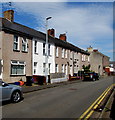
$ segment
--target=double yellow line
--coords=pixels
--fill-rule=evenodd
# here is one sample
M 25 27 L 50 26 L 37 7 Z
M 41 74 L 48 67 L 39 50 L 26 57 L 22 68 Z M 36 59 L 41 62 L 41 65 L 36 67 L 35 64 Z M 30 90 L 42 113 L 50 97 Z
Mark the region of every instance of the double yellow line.
M 114 85 L 113 83 L 112 85 L 107 88 L 95 102 L 82 114 L 78 120 L 84 119 L 85 120 L 89 119 L 89 118 L 93 113 L 95 108 L 96 109 L 97 108 L 99 104 L 100 104 L 107 94 L 111 89 Z

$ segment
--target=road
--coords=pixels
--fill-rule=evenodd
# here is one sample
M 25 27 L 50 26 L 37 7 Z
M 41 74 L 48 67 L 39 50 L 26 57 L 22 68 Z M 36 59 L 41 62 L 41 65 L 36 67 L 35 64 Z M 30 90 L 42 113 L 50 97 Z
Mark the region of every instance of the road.
M 50 88 L 42 90 L 24 94 L 24 100 L 23 100 L 20 102 L 15 104 L 11 104 L 13 103 L 3 105 L 2 109 L 3 115 L 2 117 L 5 118 L 79 118 L 82 113 L 100 96 L 105 89 L 113 83 L 113 77 L 105 77 L 107 78 L 103 78 L 98 81 L 92 82 L 93 81 L 86 82 L 80 81 L 82 82 L 70 84 L 57 87 L 53 88 Z

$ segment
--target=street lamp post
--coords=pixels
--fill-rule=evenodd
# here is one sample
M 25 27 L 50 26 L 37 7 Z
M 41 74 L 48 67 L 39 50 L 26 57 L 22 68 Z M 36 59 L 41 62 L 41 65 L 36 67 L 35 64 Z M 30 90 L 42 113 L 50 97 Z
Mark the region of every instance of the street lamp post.
M 47 17 L 46 20 L 46 50 L 45 63 L 46 63 L 45 68 L 46 81 L 47 84 L 48 82 L 48 20 L 52 18 L 53 17 Z

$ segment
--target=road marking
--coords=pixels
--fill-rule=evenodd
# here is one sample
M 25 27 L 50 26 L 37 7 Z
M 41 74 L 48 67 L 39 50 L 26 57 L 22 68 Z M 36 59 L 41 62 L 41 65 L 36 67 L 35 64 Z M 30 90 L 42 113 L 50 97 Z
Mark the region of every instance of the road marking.
M 102 97 L 98 102 L 93 108 L 93 110 L 91 110 L 91 112 L 85 117 L 87 118 L 83 120 L 89 119 L 89 118 L 93 113 L 94 111 L 102 101 L 108 93 L 112 87 L 111 85 L 108 90 L 105 92 L 104 96 L 102 96 Z
M 80 120 L 83 119 L 86 115 L 88 116 L 86 117 L 86 119 L 89 118 L 92 114 L 93 113 L 93 110 L 88 114 L 89 111 L 94 107 L 95 108 L 98 106 L 99 103 L 104 99 L 105 96 L 108 92 L 115 84 L 113 84 L 107 88 L 96 100 L 80 117 L 78 120 Z M 97 102 L 98 102 L 98 105 Z M 88 114 L 88 115 L 87 115 Z

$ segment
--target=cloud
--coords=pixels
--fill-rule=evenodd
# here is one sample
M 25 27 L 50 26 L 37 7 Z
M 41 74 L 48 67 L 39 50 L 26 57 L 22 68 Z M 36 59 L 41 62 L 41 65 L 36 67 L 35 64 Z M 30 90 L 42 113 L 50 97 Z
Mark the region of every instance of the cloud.
M 55 28 L 56 30 L 56 37 L 58 37 L 60 33 L 64 33 L 67 32 L 67 37 L 69 42 L 73 43 L 73 44 L 82 48 L 86 48 L 90 45 L 91 45 L 98 48 L 102 48 L 103 51 L 105 50 L 104 46 L 102 47 L 102 44 L 106 44 L 112 43 L 113 37 L 113 30 L 112 26 L 113 22 L 113 12 L 112 3 L 106 3 L 109 0 L 105 0 L 106 2 L 104 3 L 82 3 L 84 4 L 79 3 L 71 4 L 72 3 L 63 2 L 60 0 L 55 0 L 58 2 L 37 2 L 31 2 L 33 3 L 28 2 L 22 3 L 24 2 L 15 2 L 14 5 L 17 14 L 25 13 L 32 15 L 33 15 L 36 20 L 36 28 L 37 30 L 45 32 L 45 18 L 49 16 L 52 16 L 52 19 L 48 21 L 49 25 L 49 28 Z M 80 2 L 84 1 L 85 0 L 80 0 Z M 91 2 L 91 0 L 87 0 L 89 1 Z M 105 1 L 104 0 L 100 0 L 103 1 Z

